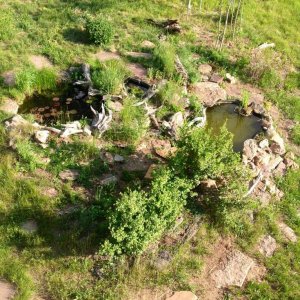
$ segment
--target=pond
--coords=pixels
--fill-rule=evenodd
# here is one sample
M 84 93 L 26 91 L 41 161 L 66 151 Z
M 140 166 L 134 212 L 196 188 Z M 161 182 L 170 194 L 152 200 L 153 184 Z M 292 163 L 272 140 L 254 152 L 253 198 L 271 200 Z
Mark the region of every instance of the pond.
M 244 143 L 247 139 L 251 139 L 259 133 L 263 131 L 262 126 L 262 121 L 259 117 L 252 115 L 248 116 L 244 116 L 238 113 L 237 110 L 239 106 L 235 104 L 223 104 L 208 108 L 206 112 L 207 116 L 207 127 L 211 129 L 213 133 L 218 134 L 222 126 L 226 123 L 227 130 L 233 134 L 233 150 L 236 152 L 242 152 Z

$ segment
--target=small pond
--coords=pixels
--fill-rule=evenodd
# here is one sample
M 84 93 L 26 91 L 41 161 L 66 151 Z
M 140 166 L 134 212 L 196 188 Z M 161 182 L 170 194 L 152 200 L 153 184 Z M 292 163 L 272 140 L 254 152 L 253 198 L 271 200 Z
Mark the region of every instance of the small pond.
M 211 129 L 213 133 L 218 134 L 222 126 L 226 123 L 227 130 L 233 134 L 233 150 L 236 152 L 241 152 L 243 149 L 243 145 L 246 140 L 252 138 L 259 133 L 263 131 L 262 128 L 262 121 L 259 117 L 252 115 L 248 116 L 244 116 L 240 115 L 237 111 L 238 107 L 236 104 L 221 104 L 207 109 L 207 127 Z

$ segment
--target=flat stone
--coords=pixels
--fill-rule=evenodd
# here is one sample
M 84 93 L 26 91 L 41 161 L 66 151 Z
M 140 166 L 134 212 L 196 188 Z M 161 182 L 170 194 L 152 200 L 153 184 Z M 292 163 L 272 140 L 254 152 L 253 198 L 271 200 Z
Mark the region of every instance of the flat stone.
M 248 160 L 252 160 L 256 155 L 258 151 L 258 146 L 256 140 L 252 139 L 249 139 L 244 142 L 244 144 L 243 153 L 246 157 Z
M 28 126 L 32 124 L 30 123 L 21 116 L 20 115 L 16 115 L 6 121 L 5 123 L 5 127 L 9 130 L 15 129 L 15 128 L 23 126 Z
M 15 71 L 7 71 L 2 74 L 4 84 L 9 87 L 12 87 L 16 85 L 16 76 L 14 72 Z
M 262 140 L 259 144 L 259 147 L 263 149 L 268 148 L 269 147 L 269 143 L 268 139 L 266 139 Z
M 116 52 L 104 51 L 103 51 L 96 53 L 94 56 L 96 59 L 102 62 L 103 62 L 114 59 L 120 60 L 121 58 L 120 54 Z
M 127 67 L 134 77 L 137 77 L 142 79 L 146 79 L 147 75 L 147 69 L 140 64 L 138 63 L 129 63 L 128 62 Z
M 36 232 L 38 228 L 37 224 L 35 220 L 29 220 L 21 224 L 21 228 L 27 232 L 30 233 L 34 233 Z
M 13 299 L 16 292 L 16 291 L 15 287 L 11 284 L 4 281 L 0 280 L 0 299 L 3 300 L 11 300 Z
M 117 153 L 114 157 L 114 161 L 118 163 L 121 163 L 125 161 L 124 157 L 118 154 Z
M 214 280 L 218 288 L 223 288 L 231 286 L 235 286 L 242 287 L 243 284 L 247 276 L 249 271 L 254 264 L 253 259 L 244 254 L 238 250 L 233 250 L 227 255 L 226 260 L 222 266 L 211 274 L 212 279 Z
M 199 298 L 196 295 L 189 291 L 178 291 L 180 292 L 176 292 L 170 297 L 166 298 L 166 300 L 196 300 Z
M 41 194 L 48 197 L 53 198 L 57 197 L 58 196 L 58 192 L 55 188 L 51 187 L 45 187 L 47 188 L 43 188 L 41 191 Z
M 126 52 L 125 55 L 128 56 L 135 58 L 142 58 L 149 59 L 153 56 L 152 55 L 151 53 L 139 52 L 129 51 L 131 52 Z
M 77 179 L 79 175 L 79 172 L 76 170 L 70 169 L 66 169 L 68 170 L 65 170 L 59 173 L 59 177 L 63 180 L 68 181 L 73 181 Z
M 217 83 L 218 84 L 222 82 L 223 81 L 223 77 L 218 74 L 214 73 L 210 78 L 209 80 L 214 83 Z
M 210 82 L 201 82 L 194 84 L 193 88 L 195 93 L 199 98 L 200 101 L 206 106 L 210 107 L 215 105 L 220 101 L 224 101 L 228 98 L 227 97 L 226 91 L 222 88 L 216 83 Z
M 33 55 L 29 57 L 29 61 L 34 65 L 36 69 L 40 70 L 46 68 L 51 68 L 53 66 L 49 59 L 47 57 L 40 55 Z
M 101 185 L 108 185 L 112 184 L 117 183 L 118 180 L 117 177 L 111 174 L 107 174 L 109 175 L 105 175 L 103 179 L 100 182 Z
M 117 101 L 111 101 L 108 103 L 108 107 L 114 111 L 119 112 L 123 109 L 123 106 L 121 102 Z
M 152 140 L 152 145 L 156 154 L 163 158 L 167 158 L 171 156 L 176 150 L 176 147 L 172 147 L 170 141 L 166 140 L 154 140 L 153 142 Z
M 46 144 L 48 140 L 50 132 L 47 130 L 40 130 L 36 132 L 34 137 L 37 142 L 42 144 Z
M 153 42 L 146 40 L 144 40 L 141 45 L 142 48 L 147 48 L 152 49 L 156 47 L 156 46 Z
M 0 107 L 0 111 L 2 111 L 9 114 L 17 114 L 18 112 L 19 106 L 16 101 L 7 98 L 2 101 L 1 100 Z
M 265 235 L 260 241 L 258 251 L 259 249 L 259 252 L 267 257 L 271 257 L 275 251 L 277 247 L 276 241 L 272 236 L 268 235 Z
M 178 134 L 180 129 L 184 124 L 184 117 L 182 112 L 176 112 L 170 119 L 170 124 L 172 129 L 176 136 Z
M 212 66 L 208 64 L 201 64 L 198 69 L 198 70 L 202 76 L 203 75 L 209 76 L 211 74 L 212 70 Z
M 289 226 L 282 222 L 281 221 L 278 225 L 279 228 L 281 232 L 285 237 L 285 238 L 291 242 L 296 243 L 298 239 L 293 229 L 289 227 Z

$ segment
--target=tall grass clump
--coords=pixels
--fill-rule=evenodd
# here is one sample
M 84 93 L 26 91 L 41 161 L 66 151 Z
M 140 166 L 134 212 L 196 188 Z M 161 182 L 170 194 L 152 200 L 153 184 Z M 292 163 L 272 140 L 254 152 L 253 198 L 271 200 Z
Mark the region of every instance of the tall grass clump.
M 90 41 L 95 44 L 104 46 L 109 44 L 111 43 L 114 36 L 114 29 L 111 23 L 107 19 L 102 16 L 94 18 L 90 17 L 86 17 L 86 22 L 85 27 L 89 37 Z
M 16 32 L 15 22 L 15 18 L 13 14 L 10 10 L 5 8 L 1 8 L 0 13 L 0 41 L 4 41 L 2 42 L 8 41 L 11 39 Z
M 174 76 L 175 72 L 175 64 L 176 52 L 174 48 L 171 44 L 167 43 L 162 43 L 157 47 L 155 48 L 154 53 L 153 62 L 155 67 L 158 71 L 162 72 L 163 76 L 170 78 Z
M 92 69 L 92 80 L 94 84 L 95 88 L 99 89 L 105 94 L 111 94 L 120 92 L 123 83 L 127 75 L 127 71 L 124 64 L 118 60 L 109 60 L 102 63 L 96 62 Z

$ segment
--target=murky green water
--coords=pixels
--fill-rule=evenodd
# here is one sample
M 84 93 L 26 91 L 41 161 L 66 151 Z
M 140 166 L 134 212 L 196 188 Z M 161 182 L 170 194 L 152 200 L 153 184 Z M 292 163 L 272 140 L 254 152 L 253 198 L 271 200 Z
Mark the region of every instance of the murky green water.
M 261 119 L 253 115 L 249 116 L 242 116 L 236 112 L 237 105 L 233 104 L 224 104 L 216 106 L 207 109 L 207 127 L 211 129 L 213 133 L 218 134 L 221 128 L 226 122 L 226 126 L 228 130 L 233 134 L 233 150 L 236 152 L 241 152 L 243 149 L 243 145 L 245 140 L 252 138 L 258 133 L 262 132 Z

